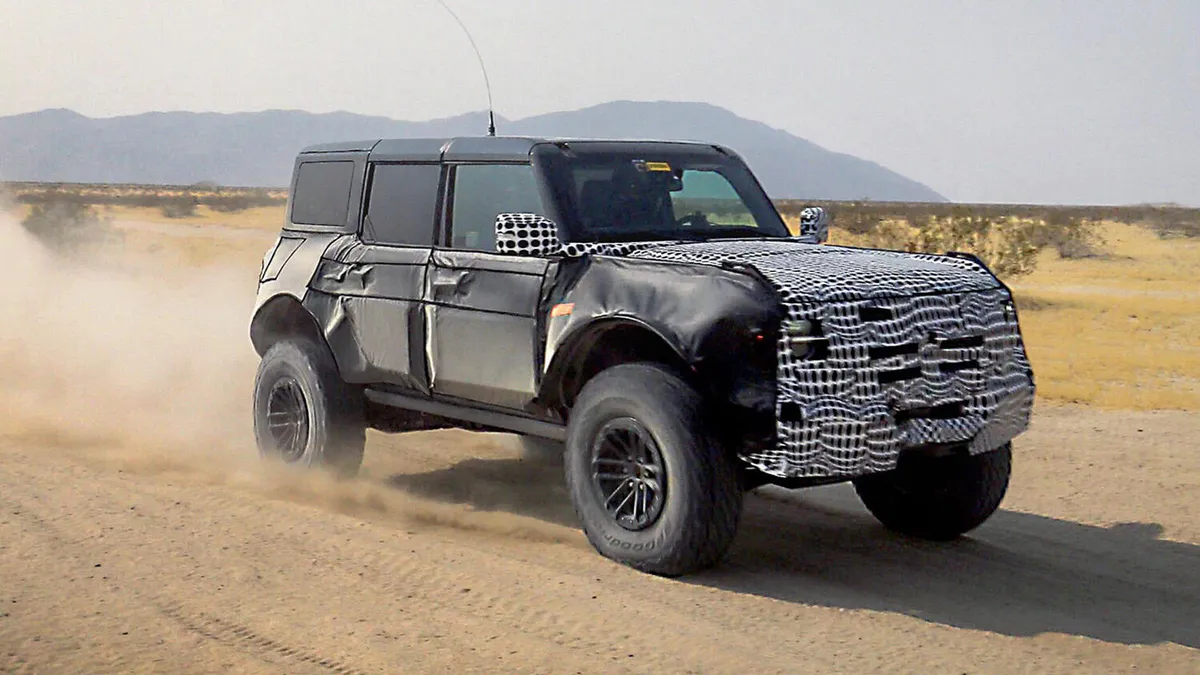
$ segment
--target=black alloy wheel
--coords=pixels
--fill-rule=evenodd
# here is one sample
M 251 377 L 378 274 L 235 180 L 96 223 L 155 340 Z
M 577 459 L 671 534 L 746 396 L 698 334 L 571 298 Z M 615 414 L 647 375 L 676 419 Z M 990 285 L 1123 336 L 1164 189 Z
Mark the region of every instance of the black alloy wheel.
M 633 418 L 623 417 L 609 421 L 596 436 L 591 449 L 592 479 L 607 512 L 620 527 L 632 532 L 643 530 L 656 522 L 662 511 L 667 489 L 665 464 L 655 441 L 643 424 Z
M 273 384 L 267 403 L 268 430 L 278 455 L 283 462 L 292 463 L 302 459 L 307 447 L 309 438 L 309 407 L 300 383 L 293 377 L 284 377 Z

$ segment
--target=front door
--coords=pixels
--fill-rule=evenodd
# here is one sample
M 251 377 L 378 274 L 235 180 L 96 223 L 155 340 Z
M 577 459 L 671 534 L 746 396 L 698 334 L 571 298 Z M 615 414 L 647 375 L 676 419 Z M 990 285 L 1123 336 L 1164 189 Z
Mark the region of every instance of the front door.
M 536 392 L 538 311 L 543 282 L 549 263 L 546 259 L 503 255 L 495 252 L 494 222 L 498 213 L 544 213 L 543 202 L 530 164 L 462 164 L 450 167 L 442 243 L 432 253 L 428 276 L 426 318 L 429 332 L 430 378 L 434 394 L 518 410 L 530 404 Z

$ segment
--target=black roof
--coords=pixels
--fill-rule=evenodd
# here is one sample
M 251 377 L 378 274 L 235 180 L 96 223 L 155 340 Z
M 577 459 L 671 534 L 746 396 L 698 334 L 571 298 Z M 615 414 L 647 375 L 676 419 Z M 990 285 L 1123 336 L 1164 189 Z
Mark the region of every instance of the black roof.
M 303 153 L 371 152 L 372 159 L 384 160 L 421 161 L 458 160 L 523 161 L 528 159 L 533 148 L 540 144 L 595 145 L 608 144 L 629 147 L 646 146 L 647 151 L 662 151 L 665 146 L 675 146 L 679 149 L 693 152 L 706 150 L 731 155 L 731 151 L 715 144 L 687 141 L 577 139 L 571 138 L 495 137 L 485 136 L 432 139 L 386 139 L 319 144 L 303 148 Z

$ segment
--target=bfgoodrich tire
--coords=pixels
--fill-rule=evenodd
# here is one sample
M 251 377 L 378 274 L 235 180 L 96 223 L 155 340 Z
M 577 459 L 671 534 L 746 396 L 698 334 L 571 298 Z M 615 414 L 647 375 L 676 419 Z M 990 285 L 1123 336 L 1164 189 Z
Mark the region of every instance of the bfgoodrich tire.
M 342 381 L 328 349 L 309 340 L 296 339 L 283 341 L 272 346 L 262 358 L 255 384 L 254 403 L 254 423 L 256 440 L 262 456 L 298 466 L 327 469 L 343 477 L 356 475 L 362 462 L 365 444 L 364 408 L 361 390 Z
M 887 528 L 907 535 L 934 540 L 950 540 L 981 525 L 997 510 L 1006 492 L 1010 477 L 1012 460 L 1011 444 L 1006 444 L 996 449 L 972 456 L 960 455 L 937 458 L 905 457 L 895 471 L 863 477 L 854 481 L 855 489 L 867 509 Z
M 659 365 L 639 363 L 615 366 L 594 377 L 581 391 L 570 417 L 564 463 L 567 482 L 574 506 L 589 540 L 602 555 L 652 574 L 675 576 L 702 570 L 718 562 L 734 538 L 742 506 L 742 493 L 734 463 L 708 432 L 701 412 L 701 397 L 678 377 Z

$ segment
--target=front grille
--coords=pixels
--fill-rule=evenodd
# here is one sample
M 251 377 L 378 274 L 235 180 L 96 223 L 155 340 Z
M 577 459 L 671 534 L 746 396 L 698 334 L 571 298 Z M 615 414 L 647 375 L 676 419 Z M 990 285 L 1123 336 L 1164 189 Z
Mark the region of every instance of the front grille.
M 821 326 L 821 351 L 796 349 L 786 336 L 781 336 L 777 357 L 777 447 L 744 456 L 753 466 L 773 475 L 787 477 L 830 477 L 859 475 L 893 469 L 901 448 L 934 443 L 969 444 L 973 452 L 989 449 L 1019 433 L 1027 425 L 1033 390 L 1027 361 L 1014 318 L 1004 312 L 1008 292 L 1000 289 L 951 295 L 833 302 L 822 304 L 785 304 L 789 321 L 809 320 Z
M 868 354 L 871 360 L 880 360 L 887 359 L 898 356 L 911 355 L 915 355 L 919 353 L 920 346 L 919 343 L 910 343 L 906 344 L 885 346 L 873 346 L 868 348 Z
M 980 361 L 973 359 L 965 361 L 942 363 L 938 366 L 940 372 L 948 374 L 968 370 L 978 369 L 980 366 Z
M 919 366 L 906 368 L 878 371 L 877 379 L 880 384 L 887 384 L 920 378 L 922 375 L 922 370 Z
M 984 346 L 984 337 L 980 335 L 969 336 L 944 340 L 939 343 L 939 346 L 944 349 L 966 349 Z

